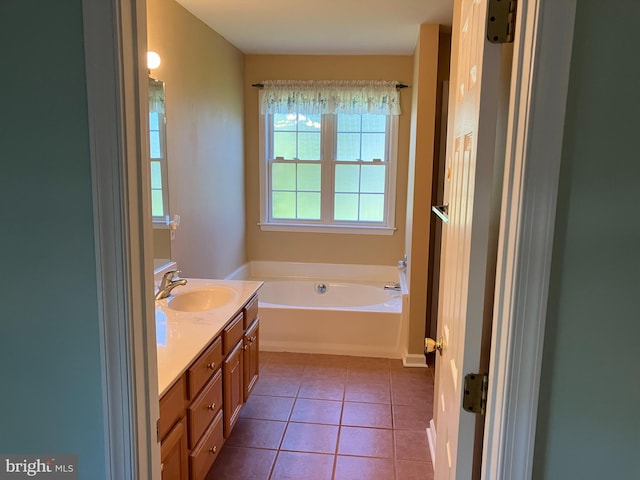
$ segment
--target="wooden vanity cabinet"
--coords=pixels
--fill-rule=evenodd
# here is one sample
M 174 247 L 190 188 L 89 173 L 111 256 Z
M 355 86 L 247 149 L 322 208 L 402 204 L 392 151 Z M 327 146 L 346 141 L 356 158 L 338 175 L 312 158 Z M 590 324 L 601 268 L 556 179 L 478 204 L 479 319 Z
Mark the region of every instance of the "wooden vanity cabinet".
M 158 422 L 158 436 L 161 442 L 162 480 L 204 480 L 237 421 L 242 408 L 258 379 L 259 365 L 259 338 L 258 297 L 254 295 L 236 316 L 227 323 L 219 335 L 211 341 L 197 359 L 188 365 L 186 370 L 160 399 L 160 418 Z

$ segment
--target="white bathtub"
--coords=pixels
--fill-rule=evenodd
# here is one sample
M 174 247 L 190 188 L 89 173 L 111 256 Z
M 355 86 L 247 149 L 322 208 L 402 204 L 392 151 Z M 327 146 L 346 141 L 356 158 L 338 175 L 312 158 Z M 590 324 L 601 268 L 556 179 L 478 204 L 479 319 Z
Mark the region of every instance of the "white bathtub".
M 396 267 L 313 264 L 294 264 L 286 262 L 251 262 L 241 272 L 237 272 L 231 277 L 265 281 L 259 292 L 260 340 L 260 350 L 335 354 L 402 358 L 404 323 L 403 306 L 406 300 L 406 291 L 390 291 L 383 288 L 385 283 L 399 281 L 399 273 Z

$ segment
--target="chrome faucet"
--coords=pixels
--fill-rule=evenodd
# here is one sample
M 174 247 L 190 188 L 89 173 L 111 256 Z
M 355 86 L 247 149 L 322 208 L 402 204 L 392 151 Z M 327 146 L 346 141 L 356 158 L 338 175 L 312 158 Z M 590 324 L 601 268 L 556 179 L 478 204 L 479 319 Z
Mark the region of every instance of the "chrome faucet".
M 158 291 L 155 296 L 155 300 L 160 300 L 166 298 L 170 295 L 172 290 L 178 286 L 187 285 L 187 279 L 178 279 L 177 276 L 180 272 L 179 270 L 172 270 L 165 273 L 162 278 Z
M 401 285 L 399 282 L 395 283 L 396 282 L 385 283 L 384 289 L 387 290 L 401 291 Z

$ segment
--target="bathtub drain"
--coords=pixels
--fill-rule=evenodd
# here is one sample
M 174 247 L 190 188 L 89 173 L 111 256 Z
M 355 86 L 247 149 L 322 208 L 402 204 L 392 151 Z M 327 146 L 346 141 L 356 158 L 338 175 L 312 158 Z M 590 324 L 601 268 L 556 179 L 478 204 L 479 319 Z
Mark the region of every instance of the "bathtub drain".
M 318 283 L 315 288 L 318 294 L 325 294 L 327 290 L 327 288 L 326 284 L 322 283 Z

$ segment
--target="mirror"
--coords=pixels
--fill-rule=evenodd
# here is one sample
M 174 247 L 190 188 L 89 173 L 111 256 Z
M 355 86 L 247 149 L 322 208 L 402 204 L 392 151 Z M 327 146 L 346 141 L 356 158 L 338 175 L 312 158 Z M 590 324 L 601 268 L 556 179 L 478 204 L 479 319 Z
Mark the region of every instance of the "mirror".
M 164 82 L 149 77 L 149 142 L 151 182 L 153 233 L 154 270 L 159 268 L 171 261 L 171 236 L 172 231 L 169 227 L 169 203 L 168 180 L 168 170 L 166 148 L 166 125 L 165 92 Z

